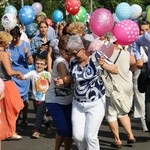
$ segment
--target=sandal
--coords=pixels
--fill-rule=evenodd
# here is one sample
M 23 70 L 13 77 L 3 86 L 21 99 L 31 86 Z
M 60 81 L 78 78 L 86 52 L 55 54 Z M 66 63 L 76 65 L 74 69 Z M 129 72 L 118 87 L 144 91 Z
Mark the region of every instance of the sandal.
M 130 144 L 136 143 L 136 139 L 135 138 L 133 139 L 128 140 L 130 139 L 128 139 L 127 143 Z
M 22 139 L 22 136 L 21 136 L 16 133 L 14 134 L 10 137 L 7 139 L 14 140 L 18 140 Z
M 122 146 L 122 144 L 119 144 L 115 142 L 111 144 L 111 147 L 117 148 L 121 148 Z
M 36 131 L 34 131 L 32 135 L 32 139 L 33 138 L 37 139 L 40 138 L 40 133 Z

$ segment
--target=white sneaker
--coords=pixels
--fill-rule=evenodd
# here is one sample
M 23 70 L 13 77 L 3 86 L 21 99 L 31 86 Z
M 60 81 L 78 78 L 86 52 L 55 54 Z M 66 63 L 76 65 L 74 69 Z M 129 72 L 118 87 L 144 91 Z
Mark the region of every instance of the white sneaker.
M 142 117 L 141 120 L 143 131 L 146 132 L 148 131 L 148 128 L 147 128 L 145 119 Z

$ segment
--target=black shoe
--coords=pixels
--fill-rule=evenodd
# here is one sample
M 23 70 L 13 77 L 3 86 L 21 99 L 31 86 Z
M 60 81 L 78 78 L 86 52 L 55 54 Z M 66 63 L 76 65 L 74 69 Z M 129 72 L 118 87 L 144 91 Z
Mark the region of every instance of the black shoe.
M 46 124 L 45 122 L 46 134 L 51 134 L 51 130 L 52 126 L 49 120 Z

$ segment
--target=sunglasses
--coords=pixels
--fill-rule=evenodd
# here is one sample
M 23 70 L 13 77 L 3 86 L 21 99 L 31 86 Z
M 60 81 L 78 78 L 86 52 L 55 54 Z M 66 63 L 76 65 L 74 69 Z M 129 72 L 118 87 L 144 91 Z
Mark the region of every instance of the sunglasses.
M 76 56 L 77 56 L 80 51 L 84 49 L 80 49 L 79 51 L 75 52 L 70 52 L 70 55 L 75 57 Z

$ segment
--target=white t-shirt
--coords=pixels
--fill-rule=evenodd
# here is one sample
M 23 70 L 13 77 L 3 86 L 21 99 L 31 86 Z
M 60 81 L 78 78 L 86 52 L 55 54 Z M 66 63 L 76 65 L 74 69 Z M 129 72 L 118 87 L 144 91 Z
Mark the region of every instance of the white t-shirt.
M 29 40 L 28 36 L 27 35 L 23 30 L 21 33 L 20 39 L 23 41 L 27 41 L 25 42 L 30 43 Z
M 28 73 L 24 75 L 25 79 L 30 79 L 32 84 L 32 98 L 38 101 L 45 101 L 45 95 L 47 91 L 47 90 L 49 87 L 51 80 L 51 74 L 47 71 L 45 71 L 45 70 L 39 73 L 35 70 L 33 70 Z
M 63 57 L 59 56 L 54 62 L 52 72 L 52 77 L 50 86 L 46 94 L 46 103 L 57 103 L 63 105 L 67 105 L 71 103 L 72 101 L 72 94 L 65 96 L 56 96 L 55 89 L 55 84 L 54 82 L 55 78 L 60 77 L 58 70 L 57 72 L 57 67 L 59 63 L 63 63 L 65 64 L 67 69 L 69 70 L 68 67 L 68 63 Z

